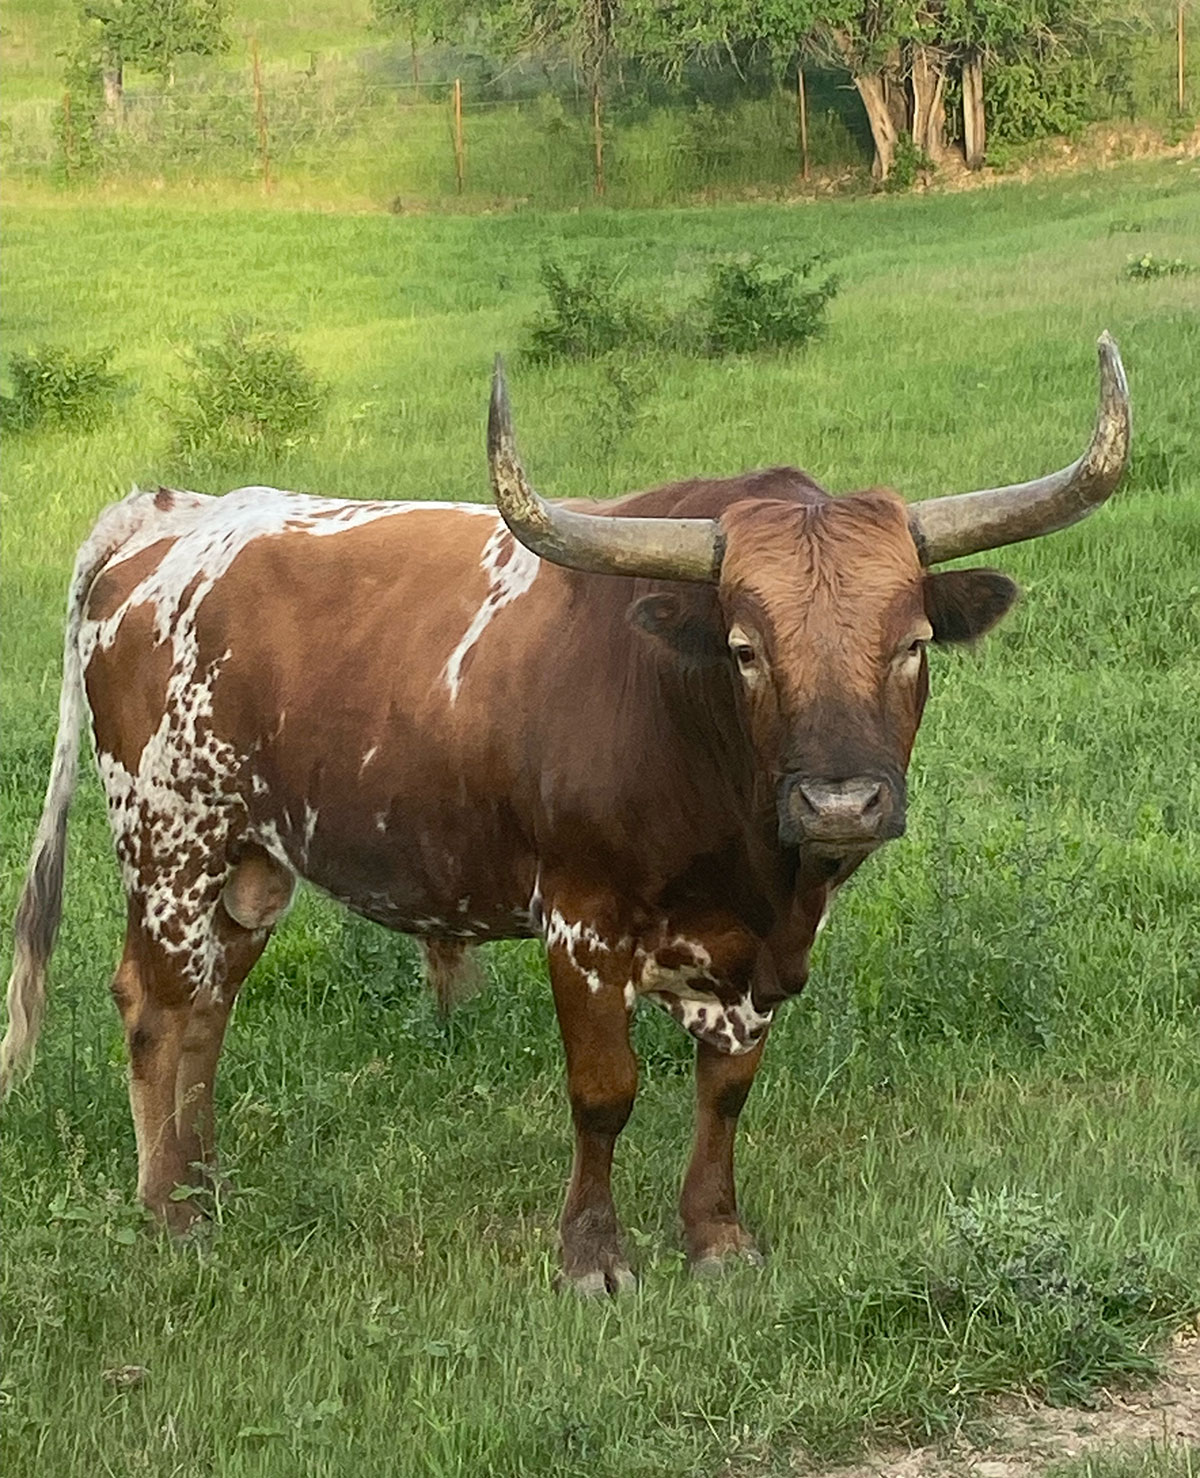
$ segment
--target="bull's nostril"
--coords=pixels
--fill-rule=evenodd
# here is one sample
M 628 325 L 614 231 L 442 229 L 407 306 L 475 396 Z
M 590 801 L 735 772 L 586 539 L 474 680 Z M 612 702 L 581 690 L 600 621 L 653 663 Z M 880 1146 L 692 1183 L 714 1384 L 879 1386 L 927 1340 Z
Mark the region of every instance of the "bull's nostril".
M 882 808 L 884 786 L 880 783 L 873 788 L 864 801 L 862 808 L 862 815 L 867 816 L 875 814 Z

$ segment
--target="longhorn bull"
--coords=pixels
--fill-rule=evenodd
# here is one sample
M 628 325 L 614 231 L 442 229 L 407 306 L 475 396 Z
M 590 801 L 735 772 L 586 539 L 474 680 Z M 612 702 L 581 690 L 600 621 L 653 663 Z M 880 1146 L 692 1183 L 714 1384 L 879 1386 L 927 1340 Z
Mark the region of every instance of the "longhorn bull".
M 530 486 L 516 453 L 502 371 L 496 366 L 488 448 L 496 506 L 334 501 L 248 487 L 219 499 L 175 490 L 135 494 L 105 512 L 79 554 L 70 588 L 59 727 L 47 798 L 19 908 L 2 1069 L 5 1087 L 31 1051 L 42 1019 L 47 967 L 60 917 L 66 829 L 85 695 L 128 904 L 126 943 L 112 989 L 125 1026 L 142 1201 L 177 1230 L 199 1213 L 172 1191 L 215 1163 L 213 1085 L 226 1025 L 238 991 L 303 876 L 362 915 L 422 939 L 434 988 L 447 1003 L 465 974 L 470 944 L 513 937 L 543 937 L 566 1056 L 576 1153 L 560 1227 L 564 1276 L 584 1293 L 630 1283 L 609 1183 L 614 1146 L 632 1108 L 638 1079 L 628 1020 L 640 997 L 664 1007 L 696 1041 L 697 1131 L 680 1201 L 687 1253 L 698 1268 L 758 1253 L 736 1210 L 734 1132 L 776 1010 L 805 985 L 812 941 L 838 889 L 872 851 L 905 829 L 905 773 L 928 692 L 927 645 L 974 640 L 1008 611 L 1017 587 L 994 570 L 933 571 L 943 561 L 1047 533 L 1083 517 L 1112 493 L 1128 460 L 1130 408 L 1119 354 L 1107 334 L 1100 339 L 1101 409 L 1089 450 L 1067 469 L 1032 482 L 909 505 L 884 488 L 835 499 L 793 468 L 678 482 L 588 510 L 546 503 Z

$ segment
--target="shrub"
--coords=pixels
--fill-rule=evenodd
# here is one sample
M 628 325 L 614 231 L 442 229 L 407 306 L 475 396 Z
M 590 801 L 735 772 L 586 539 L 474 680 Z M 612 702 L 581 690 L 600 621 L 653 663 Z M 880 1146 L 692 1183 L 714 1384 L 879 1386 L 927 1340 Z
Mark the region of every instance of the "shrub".
M 59 346 L 43 345 L 26 353 L 13 355 L 8 365 L 14 393 L 0 399 L 0 423 L 7 429 L 26 430 L 41 426 L 95 428 L 122 385 L 122 377 L 112 371 L 110 363 L 115 351 L 110 347 L 83 354 Z
M 824 258 L 817 254 L 792 267 L 771 264 L 759 254 L 718 261 L 710 268 L 708 289 L 702 301 L 706 347 L 710 354 L 743 353 L 766 347 L 790 348 L 799 346 L 824 331 L 828 304 L 837 293 L 838 281 L 832 274 L 818 285 L 803 285 Z
M 1190 274 L 1194 269 L 1190 264 L 1178 258 L 1169 260 L 1155 257 L 1149 253 L 1128 257 L 1125 271 L 1127 276 L 1136 280 L 1152 280 L 1168 276 L 1180 276 Z
M 321 383 L 282 334 L 245 321 L 234 321 L 214 340 L 198 344 L 184 355 L 189 374 L 177 388 L 180 396 L 172 409 L 175 449 L 184 452 L 252 447 L 277 451 L 310 437 L 320 424 L 328 399 L 328 388 Z
M 896 193 L 911 189 L 921 175 L 932 173 L 935 169 L 935 165 L 928 155 L 916 145 L 909 133 L 900 133 L 896 144 L 891 168 L 884 185 L 886 191 Z
M 589 396 L 590 418 L 594 428 L 595 444 L 601 461 L 609 465 L 614 461 L 619 449 L 645 414 L 645 402 L 652 392 L 656 381 L 655 362 L 646 358 L 628 359 L 619 355 L 610 355 L 602 362 L 597 383 Z
M 634 300 L 622 284 L 620 274 L 595 261 L 582 265 L 574 275 L 560 263 L 548 258 L 542 263 L 539 276 L 549 298 L 549 308 L 532 322 L 527 353 L 536 363 L 550 363 L 562 359 L 590 359 L 654 338 L 654 327 L 649 309 Z
M 710 264 L 706 287 L 672 314 L 635 296 L 622 285 L 619 273 L 593 261 L 573 276 L 557 262 L 545 261 L 540 274 L 550 300 L 549 309 L 532 321 L 526 353 L 536 363 L 548 364 L 562 359 L 606 359 L 609 363 L 609 391 L 622 410 L 630 388 L 611 380 L 613 356 L 621 351 L 647 349 L 716 355 L 751 352 L 763 348 L 796 348 L 824 330 L 827 308 L 839 285 L 833 274 L 818 284 L 805 282 L 824 259 L 819 253 L 795 265 L 776 264 L 757 254 L 722 259 Z

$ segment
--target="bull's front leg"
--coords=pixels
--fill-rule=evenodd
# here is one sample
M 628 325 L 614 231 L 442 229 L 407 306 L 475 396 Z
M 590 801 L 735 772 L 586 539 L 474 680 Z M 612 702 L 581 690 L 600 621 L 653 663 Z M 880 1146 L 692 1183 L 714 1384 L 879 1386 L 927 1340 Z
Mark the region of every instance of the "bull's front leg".
M 737 1211 L 733 1151 L 738 1119 L 759 1066 L 766 1038 L 741 1055 L 728 1055 L 703 1041 L 696 1043 L 696 1125 L 692 1158 L 683 1184 L 680 1205 L 686 1249 L 694 1271 L 701 1274 L 717 1272 L 725 1261 L 737 1258 L 760 1264 L 762 1259 L 751 1234 L 743 1227 Z
M 621 1247 L 620 1229 L 611 1192 L 611 1168 L 615 1144 L 632 1111 L 637 1085 L 637 1064 L 629 1041 L 630 953 L 627 945 L 607 942 L 590 925 L 567 921 L 555 910 L 547 928 L 548 957 L 555 1004 L 566 1055 L 569 1096 L 576 1135 L 572 1172 L 560 1223 L 563 1276 L 566 1283 L 585 1296 L 615 1293 L 636 1283 Z

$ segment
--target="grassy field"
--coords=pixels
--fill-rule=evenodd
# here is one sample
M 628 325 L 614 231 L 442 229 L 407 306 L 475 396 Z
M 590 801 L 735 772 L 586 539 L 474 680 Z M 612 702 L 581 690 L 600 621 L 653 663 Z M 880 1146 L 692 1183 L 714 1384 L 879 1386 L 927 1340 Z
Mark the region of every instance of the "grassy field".
M 851 1454 L 882 1433 L 934 1438 L 979 1419 L 988 1394 L 1018 1389 L 1057 1401 L 1086 1401 L 1102 1382 L 1151 1374 L 1165 1338 L 1200 1309 L 1200 462 L 1194 430 L 1200 367 L 1200 277 L 1129 281 L 1127 254 L 1195 258 L 1200 219 L 1197 167 L 1175 163 L 964 195 L 679 211 L 423 218 L 24 198 L 7 212 L 5 343 L 113 344 L 132 388 L 100 430 L 13 436 L 4 458 L 2 905 L 10 918 L 50 763 L 65 586 L 73 552 L 100 506 L 143 479 L 219 490 L 249 481 L 366 497 L 486 498 L 482 422 L 491 354 L 515 349 L 536 302 L 540 258 L 603 258 L 664 299 L 688 289 L 714 251 L 826 249 L 843 277 L 826 340 L 796 357 L 655 361 L 615 420 L 612 377 L 596 367 L 511 370 L 526 465 L 547 493 L 598 496 L 677 475 L 796 461 L 837 491 L 887 481 L 913 497 L 1027 477 L 1073 458 L 1092 424 L 1095 334 L 1107 326 L 1123 348 L 1135 403 L 1136 468 L 1111 507 L 1077 530 L 996 557 L 1026 590 L 1018 611 L 977 654 L 941 656 L 913 770 L 909 836 L 863 869 L 822 939 L 810 992 L 784 1014 L 742 1123 L 740 1166 L 745 1214 L 772 1252 L 767 1269 L 697 1286 L 684 1270 L 672 1212 L 690 1127 L 690 1046 L 667 1019 L 645 1013 L 635 1025 L 645 1078 L 615 1180 L 642 1285 L 623 1301 L 587 1306 L 553 1293 L 554 1226 L 569 1159 L 568 1121 L 550 992 L 534 945 L 490 950 L 491 989 L 442 1028 L 416 981 L 412 948 L 308 893 L 279 930 L 238 1008 L 219 1085 L 226 1164 L 236 1189 L 205 1238 L 178 1247 L 141 1232 L 117 1018 L 106 994 L 123 918 L 98 787 L 89 773 L 78 797 L 51 1011 L 35 1076 L 4 1112 L 4 1472 L 56 1475 L 740 1475 L 759 1478 Z M 287 327 L 334 394 L 320 439 L 276 457 L 182 462 L 170 453 L 166 407 L 182 346 L 243 311 Z M 1190 1472 L 1141 1455 L 1093 1470 L 1112 1477 Z

